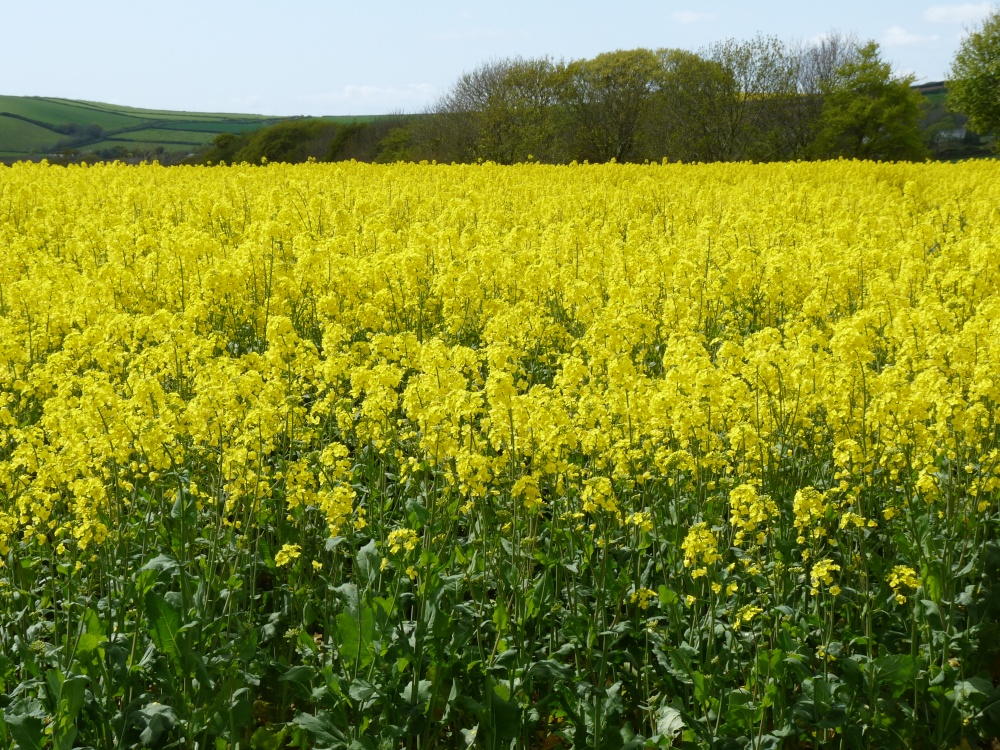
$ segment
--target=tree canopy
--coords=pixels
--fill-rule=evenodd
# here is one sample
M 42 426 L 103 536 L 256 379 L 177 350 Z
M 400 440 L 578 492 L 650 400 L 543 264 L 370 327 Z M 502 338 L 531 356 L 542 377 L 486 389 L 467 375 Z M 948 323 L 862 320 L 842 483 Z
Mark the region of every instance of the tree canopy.
M 822 157 L 843 156 L 853 158 L 877 160 L 917 160 L 926 156 L 926 148 L 920 135 L 919 124 L 922 96 L 911 89 L 914 76 L 894 77 L 890 64 L 881 58 L 878 44 L 870 41 L 838 67 L 835 74 L 822 87 L 824 104 L 820 117 L 820 127 L 815 144 L 815 153 Z
M 416 151 L 429 158 L 460 161 L 480 159 L 508 163 L 534 158 L 541 161 L 641 161 L 648 160 L 719 161 L 846 157 L 905 160 L 926 156 L 919 125 L 922 97 L 911 90 L 912 78 L 895 76 L 874 42 L 861 45 L 852 37 L 836 34 L 814 44 L 792 47 L 773 37 L 759 36 L 748 41 L 724 40 L 697 53 L 670 49 L 619 50 L 569 62 L 518 58 L 491 61 L 460 77 L 433 109 L 434 119 L 425 121 L 414 141 Z
M 418 160 L 567 163 L 573 161 L 773 161 L 840 157 L 891 160 L 923 159 L 927 154 L 920 122 L 924 97 L 912 88 L 913 78 L 895 75 L 874 41 L 864 44 L 849 35 L 833 34 L 813 43 L 789 45 L 774 37 L 760 35 L 747 41 L 725 40 L 696 52 L 674 49 L 617 50 L 578 60 L 512 57 L 490 60 L 461 75 L 428 112 L 343 125 L 305 119 L 241 136 L 221 135 L 207 159 L 228 161 L 360 159 L 370 161 Z
M 1000 10 L 996 10 L 963 40 L 952 62 L 948 92 L 949 106 L 968 116 L 971 128 L 980 133 L 1000 131 Z M 1000 148 L 1000 140 L 994 146 Z

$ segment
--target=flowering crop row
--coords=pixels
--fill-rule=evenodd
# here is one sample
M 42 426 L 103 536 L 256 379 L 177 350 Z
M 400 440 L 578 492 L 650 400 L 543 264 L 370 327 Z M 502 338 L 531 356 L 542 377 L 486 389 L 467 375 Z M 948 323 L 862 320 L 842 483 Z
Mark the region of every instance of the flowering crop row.
M 435 166 L 351 164 L 213 168 L 0 166 L 0 693 L 9 693 L 0 738 L 26 748 L 33 732 L 54 746 L 175 746 L 466 747 L 948 747 L 996 736 L 997 530 L 1000 477 L 1000 168 L 991 163 L 904 165 L 834 162 L 772 165 Z

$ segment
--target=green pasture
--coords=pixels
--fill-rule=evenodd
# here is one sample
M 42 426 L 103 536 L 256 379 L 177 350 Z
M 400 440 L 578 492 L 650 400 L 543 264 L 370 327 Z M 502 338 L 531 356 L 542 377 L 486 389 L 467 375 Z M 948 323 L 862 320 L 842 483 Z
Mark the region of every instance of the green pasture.
M 226 132 L 239 133 L 251 131 L 280 121 L 284 118 L 228 113 L 204 113 L 146 109 L 86 101 L 44 97 L 0 96 L 0 159 L 11 161 L 23 158 L 38 158 L 71 149 L 84 153 L 96 153 L 120 144 L 130 149 L 154 149 L 159 146 L 170 152 L 197 150 L 211 143 L 218 134 Z M 87 132 L 96 125 L 100 130 Z
M 196 130 L 169 129 L 155 128 L 148 128 L 139 130 L 129 131 L 118 134 L 107 140 L 152 143 L 185 143 L 197 145 L 208 145 L 219 133 Z
M 52 131 L 22 120 L 0 115 L 0 151 L 16 153 L 22 153 L 46 147 L 58 135 Z

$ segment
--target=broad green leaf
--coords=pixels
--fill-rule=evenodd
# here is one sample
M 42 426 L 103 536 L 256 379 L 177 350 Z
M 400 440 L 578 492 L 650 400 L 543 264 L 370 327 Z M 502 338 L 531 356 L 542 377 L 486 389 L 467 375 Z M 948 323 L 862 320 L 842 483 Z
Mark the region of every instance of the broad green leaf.
M 88 632 L 81 635 L 77 645 L 76 654 L 76 658 L 83 662 L 89 661 L 91 656 L 99 650 L 99 646 L 103 642 L 103 638 L 93 633 Z
M 298 714 L 293 720 L 293 724 L 303 727 L 317 741 L 318 745 L 328 747 L 346 744 L 346 739 L 342 731 L 334 725 L 331 717 L 324 711 L 316 715 L 304 714 Z
M 358 571 L 362 580 L 370 582 L 378 575 L 380 564 L 380 557 L 374 540 L 372 540 L 358 551 L 357 558 Z
M 874 660 L 873 664 L 875 679 L 880 684 L 894 687 L 893 693 L 898 693 L 911 685 L 916 673 L 917 668 L 915 660 L 910 655 L 888 655 Z
M 927 572 L 924 576 L 922 582 L 923 589 L 929 598 L 936 603 L 941 602 L 942 592 L 942 582 L 940 576 L 933 572 Z
M 44 732 L 46 713 L 38 699 L 21 699 L 16 701 L 3 711 L 3 717 L 14 743 L 14 750 L 42 750 L 45 744 Z
M 147 705 L 137 712 L 137 717 L 144 726 L 140 734 L 140 739 L 145 746 L 153 746 L 159 744 L 163 736 L 177 725 L 177 717 L 173 707 L 155 702 Z
M 150 626 L 150 635 L 158 650 L 168 656 L 180 669 L 182 662 L 182 657 L 184 648 L 180 631 L 181 627 L 181 614 L 169 604 L 165 598 L 153 592 L 147 592 L 145 599 L 146 613 Z
M 660 585 L 658 588 L 658 597 L 661 605 L 666 606 L 674 604 L 679 598 L 676 592 L 668 588 L 664 585 Z
M 468 750 L 475 745 L 479 730 L 479 724 L 477 724 L 470 729 L 461 729 L 461 733 L 463 738 L 462 743 L 463 741 L 464 750 Z

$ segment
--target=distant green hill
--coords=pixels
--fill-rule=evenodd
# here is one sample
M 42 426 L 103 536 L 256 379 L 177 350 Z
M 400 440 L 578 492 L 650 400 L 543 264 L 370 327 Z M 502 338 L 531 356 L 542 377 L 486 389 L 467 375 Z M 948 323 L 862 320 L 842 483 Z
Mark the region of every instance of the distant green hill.
M 0 161 L 9 162 L 24 159 L 96 158 L 157 158 L 166 163 L 179 161 L 205 150 L 220 133 L 241 134 L 281 122 L 296 119 L 231 113 L 201 113 L 143 109 L 93 102 L 58 98 L 7 96 L 0 95 Z M 370 118 L 332 117 L 322 119 L 334 122 L 349 123 Z

